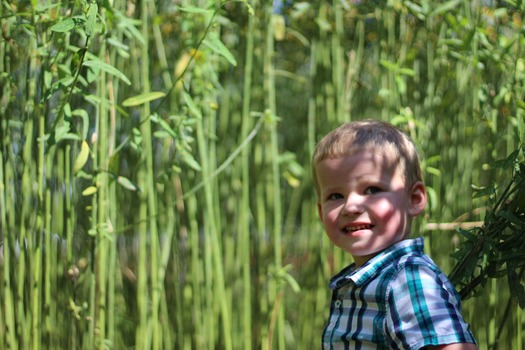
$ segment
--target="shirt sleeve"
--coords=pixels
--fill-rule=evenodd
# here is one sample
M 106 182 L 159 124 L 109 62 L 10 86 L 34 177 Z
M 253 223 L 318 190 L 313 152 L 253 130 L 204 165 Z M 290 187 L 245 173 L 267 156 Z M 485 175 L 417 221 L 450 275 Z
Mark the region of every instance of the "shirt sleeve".
M 460 298 L 452 284 L 442 272 L 421 264 L 408 264 L 394 277 L 386 291 L 386 313 L 385 330 L 392 342 L 399 349 L 419 349 L 428 345 L 439 345 L 455 343 L 475 343 L 474 338 L 462 316 Z

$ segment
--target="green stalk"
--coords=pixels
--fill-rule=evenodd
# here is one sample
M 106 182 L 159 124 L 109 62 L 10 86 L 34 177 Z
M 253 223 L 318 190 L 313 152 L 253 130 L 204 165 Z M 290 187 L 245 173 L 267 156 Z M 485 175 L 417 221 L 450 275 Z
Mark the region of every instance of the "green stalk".
M 178 228 L 175 214 L 177 211 L 175 204 L 177 201 L 173 188 L 168 179 L 163 185 L 163 190 L 159 192 L 158 201 L 160 202 L 162 192 L 164 200 L 164 207 L 157 210 L 164 214 L 161 221 L 159 215 L 159 225 L 164 228 L 164 238 L 162 246 L 160 249 L 160 258 L 158 270 L 159 278 L 158 284 L 163 287 L 160 293 L 159 306 L 160 312 L 159 319 L 162 320 L 161 327 L 161 332 L 162 336 L 160 340 L 160 345 L 162 349 L 170 348 L 174 348 L 174 343 L 171 337 L 171 332 L 169 329 L 170 324 L 168 323 L 169 317 L 168 310 L 172 309 L 164 306 L 167 304 L 166 298 L 165 281 L 169 263 L 171 255 L 174 255 L 175 265 L 181 268 L 181 260 L 177 253 L 173 248 L 179 246 L 180 242 L 175 238 L 175 233 Z M 173 140 L 166 139 L 163 145 L 162 160 L 163 164 L 170 164 L 172 155 L 170 149 Z M 175 184 L 177 179 L 171 183 Z
M 221 249 L 221 244 L 219 240 L 217 223 L 215 219 L 216 215 L 213 199 L 213 185 L 207 182 L 204 186 L 205 203 L 206 217 L 209 218 L 208 224 L 209 234 L 208 238 L 211 245 L 211 251 L 214 268 L 215 287 L 216 295 L 214 302 L 218 302 L 221 313 L 224 344 L 225 349 L 232 349 L 231 317 L 225 287 L 223 265 L 223 259 Z M 202 119 L 197 120 L 196 129 L 197 142 L 202 170 L 202 177 L 206 179 L 210 176 L 208 151 L 206 147 Z
M 281 196 L 280 181 L 278 136 L 277 132 L 276 113 L 275 83 L 274 78 L 273 64 L 274 42 L 274 35 L 271 23 L 271 9 L 267 6 L 267 29 L 265 38 L 264 69 L 265 76 L 264 85 L 267 109 L 265 118 L 270 118 L 268 124 L 270 135 L 270 145 L 271 183 L 268 183 L 269 187 L 269 195 L 273 208 L 273 232 L 274 254 L 274 261 L 276 272 L 282 267 L 282 219 Z M 277 349 L 284 349 L 285 345 L 284 332 L 284 305 L 280 306 L 281 295 L 275 280 L 271 279 L 269 288 L 270 296 L 274 303 L 274 308 L 278 308 L 276 321 L 277 339 Z M 272 347 L 273 327 L 273 323 L 271 319 L 268 344 L 270 349 Z
M 250 197 L 254 202 L 255 237 L 251 241 L 253 245 L 254 256 L 253 258 L 256 282 L 255 283 L 256 288 L 252 288 L 253 294 L 253 300 L 255 300 L 257 305 L 252 316 L 252 328 L 258 331 L 257 339 L 263 349 L 267 349 L 268 339 L 268 331 L 267 322 L 269 319 L 269 297 L 266 291 L 266 281 L 260 276 L 266 276 L 268 272 L 267 266 L 269 246 L 269 241 L 267 236 L 268 230 L 268 225 L 265 190 L 266 176 L 267 165 L 263 156 L 267 137 L 266 133 L 262 133 L 260 141 L 253 144 L 252 165 L 253 169 L 251 175 L 253 183 L 253 189 Z M 252 20 L 254 21 L 254 51 L 260 51 L 265 43 L 261 43 L 259 39 L 264 37 L 263 29 L 265 24 L 259 16 L 254 16 Z M 252 70 L 255 73 L 263 71 L 262 62 L 256 54 L 254 57 L 256 63 Z M 251 87 L 252 91 L 257 91 L 260 87 L 260 82 L 256 81 Z M 256 11 L 260 10 L 260 6 L 264 6 L 258 1 Z M 243 123 L 249 123 L 243 119 Z
M 161 259 L 159 269 L 159 286 L 164 286 L 170 257 L 173 253 L 175 261 L 175 266 L 179 267 L 183 266 L 183 259 L 177 252 L 173 252 L 173 248 L 184 244 L 176 238 L 175 232 L 179 229 L 177 226 L 177 218 L 174 214 L 184 215 L 184 203 L 181 199 L 182 195 L 180 187 L 180 179 L 175 173 L 172 182 L 174 190 L 167 190 L 172 187 L 166 183 L 165 196 L 165 206 L 164 211 L 167 216 L 167 224 L 158 223 L 165 228 L 165 240 L 161 249 Z M 159 24 L 153 21 L 153 37 L 159 60 L 159 64 L 163 72 L 162 76 L 165 89 L 169 91 L 173 88 L 173 83 L 169 73 L 170 68 Z M 162 325 L 162 348 L 173 348 L 176 343 L 176 347 L 182 349 L 184 345 L 184 327 L 183 313 L 175 311 L 176 319 L 174 338 L 171 337 L 171 325 L 165 321 Z M 183 310 L 186 304 L 182 302 L 183 298 L 184 286 L 182 286 L 179 279 L 175 278 L 174 288 L 175 298 L 175 310 L 179 310 Z M 163 147 L 163 164 L 171 164 L 173 156 L 169 150 L 173 145 L 173 140 L 165 140 Z M 169 319 L 168 309 L 162 305 L 166 304 L 166 291 L 163 289 L 160 301 L 162 304 L 160 309 L 162 313 L 160 317 L 165 320 Z M 199 330 L 202 326 L 201 317 L 196 317 L 198 321 L 196 323 L 196 335 L 203 335 L 204 332 Z M 198 316 L 202 304 L 193 302 L 193 310 Z M 177 103 L 176 99 L 171 99 L 170 110 L 177 110 Z M 187 235 L 186 227 L 180 228 L 182 239 Z M 199 299 L 201 293 L 193 293 L 192 300 Z M 198 239 L 198 230 L 194 233 L 194 237 Z M 198 348 L 203 348 L 200 343 L 196 342 Z M 191 276 L 199 276 L 195 270 L 195 275 L 191 272 Z M 157 210 L 161 212 L 162 208 Z
M 38 158 L 37 178 L 38 188 L 38 200 L 41 209 L 37 215 L 37 221 L 34 230 L 34 235 L 37 239 L 32 242 L 34 245 L 33 257 L 34 257 L 32 268 L 33 273 L 32 277 L 32 349 L 39 350 L 42 342 L 41 336 L 42 322 L 41 304 L 42 302 L 42 263 L 43 259 L 42 244 L 42 238 L 45 215 L 43 212 L 45 210 L 44 195 L 45 187 L 44 189 L 45 154 L 44 138 L 45 132 L 45 119 L 44 115 L 40 114 L 38 110 L 39 108 L 35 106 L 34 114 L 39 120 L 39 137 Z
M 496 320 L 498 316 L 497 312 L 500 308 L 498 306 L 498 300 L 497 296 L 498 290 L 497 282 L 494 278 L 490 282 L 489 310 L 491 310 L 492 316 L 487 327 L 487 343 L 491 345 L 495 343 L 497 331 Z
M 356 88 L 364 53 L 365 33 L 364 20 L 359 20 L 356 25 L 357 49 L 350 51 L 347 71 L 346 76 L 346 82 L 344 98 L 345 103 L 344 106 L 344 114 L 348 120 L 352 120 L 352 107 L 353 97 L 356 92 Z
M 166 211 L 168 217 L 164 226 L 166 227 L 165 236 L 161 253 L 161 259 L 159 269 L 159 285 L 164 287 L 165 283 L 166 273 L 168 269 L 168 265 L 171 253 L 177 254 L 172 251 L 174 234 L 176 230 L 176 218 L 173 214 L 176 210 L 173 206 L 174 201 L 172 201 L 170 196 L 166 196 L 168 205 Z M 163 321 L 160 325 L 162 334 L 163 335 L 160 340 L 160 344 L 161 348 L 174 348 L 174 341 L 171 336 L 171 332 L 168 325 L 169 315 L 168 310 L 172 309 L 167 307 L 166 290 L 163 288 L 161 292 L 159 303 L 159 308 L 161 313 L 158 318 Z M 167 194 L 171 194 L 171 190 L 170 192 Z
M 108 241 L 111 234 L 110 222 L 108 212 L 108 174 L 104 171 L 100 171 L 97 175 L 97 201 L 96 206 L 92 209 L 97 211 L 96 255 L 95 254 L 96 274 L 96 283 L 97 299 L 96 303 L 95 344 L 96 347 L 102 347 L 106 340 L 107 322 L 107 299 L 108 277 L 108 267 L 111 263 L 108 259 L 110 245 Z M 97 156 L 96 169 L 103 170 L 107 168 L 108 161 L 108 141 L 110 137 L 108 130 L 108 108 L 106 100 L 107 92 L 107 75 L 102 71 L 98 80 L 97 90 L 100 97 L 100 103 L 98 107 L 98 111 L 97 148 L 96 146 Z M 106 47 L 102 41 L 99 56 L 104 59 Z
M 316 142 L 316 96 L 315 87 L 313 84 L 313 79 L 316 75 L 316 65 L 315 60 L 317 49 L 317 41 L 313 40 L 311 44 L 310 49 L 310 60 L 309 75 L 313 78 L 309 80 L 308 89 L 309 96 L 308 97 L 308 104 L 307 127 L 308 153 L 308 157 L 309 161 L 313 156 Z
M 15 314 L 17 337 L 20 341 L 20 347 L 29 347 L 30 335 L 30 315 L 27 314 L 24 303 L 24 295 L 26 275 L 26 253 L 24 249 L 20 249 L 17 273 L 17 282 L 16 295 L 15 299 L 17 304 Z M 33 126 L 34 120 L 29 117 L 23 126 L 24 134 L 27 135 L 27 139 L 23 146 L 23 157 L 24 165 L 22 176 L 22 189 L 30 189 L 32 184 L 31 169 L 29 165 L 31 162 L 31 153 L 32 141 L 34 137 L 33 132 Z M 18 237 L 18 242 L 14 239 L 11 243 L 13 247 L 17 244 L 21 245 L 28 241 L 26 224 L 29 220 L 29 201 L 25 201 L 22 205 L 20 219 L 20 233 Z M 16 237 L 13 231 L 12 238 Z M 12 201 L 15 202 L 15 194 Z M 33 195 L 33 190 L 30 194 Z
M 16 201 L 13 186 L 6 186 L 10 183 L 14 183 L 15 179 L 13 169 L 9 161 L 12 161 L 11 154 L 8 150 L 12 142 L 11 135 L 9 131 L 8 122 L 13 118 L 6 115 L 6 106 L 0 103 L 0 225 L 3 229 L 3 274 L 0 282 L 4 286 L 3 295 L 3 304 L 4 316 L 0 324 L 2 330 L 0 338 L 0 343 L 5 344 L 7 349 L 18 349 L 18 343 L 16 331 L 16 322 L 17 324 L 15 297 L 12 285 L 11 274 L 11 262 L 15 261 L 11 256 L 11 252 L 10 247 L 14 247 L 16 243 L 14 219 L 15 215 L 14 210 Z M 11 51 L 6 41 L 4 39 L 0 44 L 0 72 L 10 73 L 11 69 L 8 53 Z M 7 100 L 11 100 L 11 89 L 5 78 L 0 78 L 1 93 Z M 12 22 L 1 20 L 6 35 L 10 36 L 10 27 Z M 0 17 L 4 17 L 4 7 L 0 5 Z
M 107 213 L 105 213 L 108 226 L 106 239 L 109 239 L 108 246 L 106 250 L 109 260 L 107 268 L 107 278 L 104 280 L 107 281 L 106 322 L 106 340 L 116 348 L 120 346 L 117 340 L 123 336 L 118 328 L 117 320 L 120 315 L 116 312 L 120 310 L 117 305 L 123 301 L 116 293 L 117 290 L 123 290 L 123 278 L 118 269 L 118 248 L 119 241 L 117 236 L 114 232 L 114 227 L 121 227 L 123 220 L 121 214 L 124 210 L 123 206 L 120 206 L 118 193 L 119 189 L 116 181 L 111 181 L 108 185 L 108 174 L 104 174 L 107 188 Z M 101 98 L 104 102 L 109 101 L 109 104 L 100 105 L 105 109 L 100 111 L 104 118 L 104 127 L 102 131 L 107 134 L 105 145 L 106 150 L 103 163 L 103 170 L 107 170 L 111 173 L 110 164 L 113 156 L 117 157 L 114 153 L 115 149 L 116 128 L 117 122 L 116 117 L 117 113 L 116 109 L 118 98 L 118 80 L 111 77 L 105 76 L 101 81 L 104 86 L 100 86 L 99 91 Z M 107 63 L 123 71 L 124 64 L 118 65 L 119 62 L 116 49 L 112 46 L 108 46 L 105 40 L 101 46 L 99 57 L 103 60 L 104 56 Z M 121 9 L 126 5 L 119 2 L 114 2 L 112 7 L 117 10 Z M 104 21 L 108 20 L 106 9 L 101 9 L 101 15 Z M 117 32 L 116 35 L 120 42 L 123 38 L 122 32 Z
M 204 235 L 204 251 L 203 266 L 205 278 L 205 310 L 212 310 L 211 317 L 204 317 L 205 323 L 205 329 L 207 329 L 207 344 L 209 349 L 213 349 L 216 342 L 218 341 L 221 330 L 215 330 L 217 320 L 220 319 L 221 310 L 226 308 L 225 303 L 215 303 L 214 300 L 217 288 L 216 281 L 213 277 L 215 274 L 215 268 L 219 269 L 222 267 L 216 267 L 215 262 L 215 255 L 213 245 L 216 243 L 207 237 L 210 235 Z M 204 232 L 211 232 L 210 227 L 211 223 L 205 221 L 203 225 Z M 221 295 L 225 298 L 225 292 Z M 219 285 L 218 289 L 222 289 Z
M 241 152 L 241 174 L 242 194 L 240 208 L 240 213 L 238 226 L 239 242 L 239 253 L 241 254 L 243 287 L 243 314 L 242 318 L 243 330 L 243 348 L 247 350 L 251 350 L 252 346 L 252 317 L 251 307 L 252 302 L 251 277 L 250 231 L 250 170 L 249 166 L 250 160 L 250 147 L 248 146 Z M 251 98 L 251 91 L 253 68 L 254 35 L 255 29 L 255 20 L 254 16 L 249 16 L 248 21 L 248 29 L 246 35 L 246 43 L 245 60 L 242 108 L 241 137 L 242 140 L 246 139 L 253 123 L 250 116 Z
M 98 207 L 100 200 L 97 198 L 104 192 L 99 188 L 98 181 L 99 175 L 94 170 L 94 183 L 97 187 L 97 191 L 91 199 L 91 214 L 90 218 L 91 226 L 88 232 L 90 236 L 90 251 L 91 257 L 89 275 L 89 309 L 88 334 L 88 348 L 92 349 L 97 347 L 99 339 L 98 334 L 98 329 L 100 322 L 100 316 L 98 303 L 100 294 L 98 288 L 99 280 L 98 269 L 100 269 L 100 265 L 98 261 L 101 243 L 100 234 L 101 229 L 99 219 L 99 212 Z M 99 142 L 94 142 L 92 146 L 93 158 L 92 156 L 93 169 L 100 169 L 98 146 L 99 148 Z M 95 135 L 100 135 L 100 110 L 98 110 L 95 125 Z M 97 86 L 97 92 L 100 87 Z
M 202 309 L 202 295 L 199 291 L 201 290 L 201 285 L 204 278 L 202 274 L 203 270 L 199 256 L 200 247 L 199 246 L 199 229 L 197 219 L 197 205 L 195 196 L 191 196 L 187 201 L 189 224 L 189 229 L 188 236 L 190 240 L 191 260 L 191 278 L 192 288 L 194 292 L 192 298 L 193 311 L 195 314 L 195 323 L 194 342 L 197 348 L 204 349 L 211 349 L 211 341 L 206 336 L 204 324 L 205 319 L 203 310 Z M 181 343 L 179 340 L 178 347 L 182 349 Z
M 269 250 L 267 232 L 267 215 L 265 197 L 265 187 L 266 175 L 263 169 L 267 168 L 263 157 L 264 141 L 255 144 L 253 156 L 254 168 L 258 170 L 259 175 L 255 183 L 255 206 L 256 210 L 255 214 L 257 238 L 257 255 L 256 260 L 258 264 L 257 276 L 264 276 L 268 274 L 267 267 L 263 263 L 266 259 Z M 255 297 L 259 302 L 260 317 L 254 317 L 257 327 L 260 331 L 261 344 L 263 345 L 263 349 L 267 349 L 268 339 L 268 328 L 262 320 L 267 320 L 269 316 L 269 296 L 263 294 L 261 289 L 264 284 L 261 282 L 261 287 L 255 290 Z
M 108 222 L 108 237 L 109 243 L 108 251 L 109 259 L 107 277 L 107 339 L 111 344 L 115 344 L 117 339 L 116 318 L 116 296 L 115 294 L 117 282 L 117 250 L 118 238 L 114 231 L 115 226 L 119 227 L 121 222 L 118 209 L 116 205 L 118 203 L 117 190 L 117 185 L 114 180 L 108 185 L 107 192 L 107 202 L 108 210 L 106 214 Z M 113 79 L 107 79 L 107 92 L 109 103 L 108 109 L 109 117 L 109 130 L 107 130 L 108 142 L 105 163 L 104 167 L 109 169 L 109 164 L 114 151 L 115 137 L 115 133 L 116 103 Z M 116 65 L 115 53 L 113 50 L 105 55 L 109 64 Z M 106 173 L 106 180 L 108 175 Z
M 44 143 L 45 127 L 45 117 L 41 112 L 37 95 L 38 77 L 31 74 L 39 69 L 37 56 L 38 42 L 36 36 L 31 36 L 29 43 L 29 57 L 26 72 L 27 76 L 26 95 L 28 106 L 26 111 L 29 131 L 26 135 L 26 144 L 24 148 L 24 175 L 27 186 L 25 189 L 30 189 L 33 182 L 31 169 L 32 159 L 31 141 L 33 133 L 33 121 L 38 122 L 38 155 L 36 175 L 38 210 L 36 214 L 36 221 L 30 233 L 26 232 L 26 227 L 21 228 L 20 247 L 20 261 L 24 260 L 23 247 L 26 241 L 28 247 L 34 251 L 29 260 L 30 264 L 29 268 L 31 272 L 29 279 L 31 281 L 30 304 L 31 310 L 28 319 L 31 323 L 28 334 L 24 334 L 31 345 L 31 349 L 39 350 L 42 342 L 41 336 L 42 322 L 41 304 L 42 300 L 42 237 L 44 226 L 45 205 L 44 198 L 45 186 L 44 182 L 45 170 L 45 147 Z M 23 287 L 23 280 L 26 273 L 23 262 L 19 266 L 19 303 L 24 302 Z M 24 203 L 22 211 L 22 221 L 25 226 L 32 210 Z M 36 28 L 38 15 L 32 6 L 31 20 L 33 28 Z M 24 315 L 24 305 L 19 306 L 20 315 Z
M 146 237 L 149 236 L 149 260 L 151 284 L 151 317 L 147 317 L 147 321 L 142 319 L 147 316 L 147 309 L 142 310 L 141 319 L 142 331 L 145 332 L 147 327 L 147 336 L 140 348 L 149 347 L 149 340 L 151 340 L 153 349 L 160 349 L 161 328 L 159 322 L 158 311 L 160 298 L 159 271 L 159 260 L 158 262 L 159 250 L 158 233 L 156 220 L 157 212 L 157 208 L 155 192 L 153 163 L 152 134 L 149 104 L 145 104 L 142 108 L 142 115 L 145 120 L 141 125 L 141 131 L 143 139 L 143 148 L 145 164 L 143 183 L 143 187 L 146 192 L 144 203 L 147 209 L 143 214 L 147 213 L 148 217 L 142 217 L 148 220 L 149 235 L 145 232 L 141 233 L 144 245 L 146 244 Z M 151 9 L 155 10 L 155 3 L 150 1 L 143 1 L 141 9 L 142 35 L 146 44 L 141 50 L 141 73 L 142 93 L 147 93 L 150 91 L 149 68 L 149 54 L 148 50 L 149 42 L 149 26 Z M 147 265 L 146 256 L 143 255 L 141 263 L 146 266 L 140 268 L 143 275 L 147 271 L 146 267 Z M 141 282 L 146 284 L 146 279 Z M 142 302 L 147 301 L 142 298 Z M 146 304 L 141 307 L 146 308 Z
M 45 253 L 43 261 L 43 292 L 43 302 L 41 306 L 43 310 L 43 323 L 44 339 L 52 332 L 51 315 L 55 307 L 52 303 L 52 296 L 51 283 L 52 275 L 56 273 L 56 264 L 53 263 L 52 258 L 56 252 L 53 251 L 51 239 L 53 234 L 53 231 L 51 225 L 52 209 L 51 200 L 51 191 L 49 187 L 46 187 L 44 193 L 45 206 L 44 223 L 44 246 L 43 250 Z M 53 170 L 54 150 L 51 151 L 46 160 L 46 177 L 49 181 L 53 174 Z M 48 344 L 52 344 L 49 337 L 47 337 Z
M 32 322 L 30 310 L 29 306 L 26 311 L 25 302 L 30 302 L 25 295 L 31 294 L 31 290 L 26 291 L 26 279 L 30 280 L 31 276 L 27 276 L 26 271 L 34 271 L 32 268 L 26 269 L 26 261 L 32 262 L 32 256 L 26 257 L 26 253 L 25 249 L 20 249 L 18 267 L 17 265 L 16 298 L 15 296 L 16 304 L 15 318 L 16 324 L 16 335 L 20 342 L 18 345 L 22 348 L 26 348 L 31 347 Z M 29 190 L 31 188 L 30 198 L 35 195 L 34 187 L 31 186 L 33 182 L 32 173 L 32 161 L 31 157 L 33 137 L 28 137 L 23 146 L 23 150 L 22 157 L 24 165 L 22 173 L 22 188 Z M 30 208 L 29 201 L 25 201 L 22 205 L 20 216 L 20 232 L 17 242 L 14 231 L 12 233 L 13 241 L 9 242 L 14 248 L 18 243 L 21 248 L 26 241 L 29 247 L 33 247 L 31 236 L 27 233 L 28 229 L 27 226 L 30 220 Z M 32 118 L 28 117 L 23 125 L 24 135 L 33 135 L 33 124 L 38 122 L 38 118 L 34 117 Z M 24 97 L 24 101 L 33 101 L 34 90 L 32 92 L 27 79 L 25 87 L 26 94 Z M 28 115 L 32 115 L 34 109 L 32 104 L 29 104 L 27 111 Z M 31 69 L 30 61 L 25 63 L 27 71 Z M 34 41 L 30 41 L 30 47 L 34 49 Z M 17 194 L 13 193 L 13 202 Z M 25 76 L 29 77 L 29 73 Z
M 15 242 L 14 235 L 10 232 L 14 232 L 14 225 L 8 221 L 7 216 L 14 218 L 14 213 L 9 212 L 9 208 L 14 208 L 15 198 L 11 191 L 6 191 L 6 184 L 14 180 L 13 176 L 13 172 L 9 164 L 4 163 L 4 153 L 4 145 L 0 140 L 0 227 L 4 228 L 3 241 L 3 275 L 4 295 L 3 306 L 5 314 L 2 326 L 5 327 L 5 335 L 1 336 L 4 345 L 6 344 L 7 349 L 18 349 L 18 343 L 16 335 L 15 306 L 15 302 L 11 282 L 11 260 L 10 247 L 14 246 Z M 6 145 L 10 145 L 10 137 L 8 136 L 7 123 L 2 121 L 0 125 L 1 136 Z
M 390 89 L 391 74 L 390 70 L 385 73 L 381 74 L 379 79 L 380 83 L 379 89 L 387 92 L 389 96 L 382 98 L 387 100 L 382 104 L 381 113 L 381 119 L 386 120 L 390 117 L 390 112 L 389 107 L 391 106 L 392 96 L 394 92 Z M 378 20 L 378 25 L 385 25 L 388 20 L 388 15 L 385 9 L 384 8 L 376 10 L 376 20 Z M 384 60 L 389 61 L 388 52 L 384 50 L 385 44 L 387 44 L 383 38 L 382 45 L 378 46 L 376 50 L 379 51 L 378 56 L 380 60 Z M 384 71 L 380 66 L 378 71 Z M 384 35 L 384 32 L 379 35 Z
M 74 215 L 74 211 L 72 207 L 72 193 L 69 191 L 72 185 L 71 166 L 71 160 L 69 156 L 71 153 L 71 146 L 68 144 L 65 149 L 65 162 L 64 166 L 65 172 L 65 181 L 64 179 L 65 187 L 65 204 L 66 226 L 66 230 L 65 234 L 67 243 L 67 263 L 68 267 L 72 265 L 74 260 L 73 253 L 73 237 L 74 233 L 73 231 L 75 219 Z
M 335 19 L 335 29 L 331 35 L 332 55 L 332 78 L 334 90 L 334 95 L 336 99 L 335 104 L 336 105 L 335 112 L 337 122 L 340 124 L 348 120 L 344 112 L 346 112 L 344 86 L 344 49 L 341 44 L 341 38 L 344 38 L 343 17 L 344 11 L 340 2 L 334 2 L 333 5 L 332 12 Z
M 148 317 L 148 307 L 149 295 L 147 287 L 147 235 L 147 209 L 146 194 L 140 195 L 139 214 L 139 252 L 137 266 L 137 294 L 138 320 L 135 343 L 136 343 L 136 348 L 144 350 L 150 348 L 147 346 L 149 337 L 147 329 Z M 146 170 L 140 167 L 137 174 L 137 179 L 139 184 L 143 189 L 146 182 Z
M 521 309 L 522 310 L 517 310 L 516 315 L 516 338 L 515 336 L 516 341 L 513 347 L 514 348 L 518 349 L 522 349 L 523 348 L 525 323 L 525 317 L 523 317 L 525 312 L 525 310 Z

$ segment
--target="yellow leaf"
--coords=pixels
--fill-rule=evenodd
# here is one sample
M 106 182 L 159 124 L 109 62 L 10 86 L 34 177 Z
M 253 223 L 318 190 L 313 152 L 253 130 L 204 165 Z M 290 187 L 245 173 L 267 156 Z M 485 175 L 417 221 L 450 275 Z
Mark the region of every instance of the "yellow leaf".
M 155 92 L 151 92 L 139 95 L 127 99 L 121 104 L 125 107 L 127 107 L 138 106 L 149 102 L 163 97 L 166 95 L 164 92 L 154 91 Z
M 93 186 L 89 186 L 91 187 L 87 187 L 82 193 L 83 196 L 88 196 L 93 194 L 97 192 L 97 187 Z
M 74 163 L 73 168 L 73 172 L 76 173 L 82 169 L 85 165 L 86 164 L 89 157 L 89 152 L 90 150 L 88 145 L 86 141 L 84 140 L 83 139 L 80 152 L 77 157 Z

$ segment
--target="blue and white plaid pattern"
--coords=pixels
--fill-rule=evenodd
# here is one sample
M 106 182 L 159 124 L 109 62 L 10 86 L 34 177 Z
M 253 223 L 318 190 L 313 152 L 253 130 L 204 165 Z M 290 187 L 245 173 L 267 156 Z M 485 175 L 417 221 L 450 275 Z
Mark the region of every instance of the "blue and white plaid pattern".
M 423 237 L 402 241 L 390 247 L 356 270 L 353 264 L 344 269 L 331 279 L 330 286 L 333 290 L 329 321 L 323 333 L 323 349 L 419 349 L 425 346 L 455 343 L 475 343 L 474 338 L 462 316 L 460 299 L 454 287 L 445 275 L 423 251 Z

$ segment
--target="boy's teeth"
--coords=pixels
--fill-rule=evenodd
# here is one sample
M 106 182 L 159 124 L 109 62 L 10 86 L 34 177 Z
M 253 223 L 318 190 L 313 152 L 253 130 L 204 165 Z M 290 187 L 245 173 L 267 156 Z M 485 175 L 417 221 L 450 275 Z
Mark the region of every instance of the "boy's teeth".
M 346 227 L 346 231 L 349 232 L 353 232 L 359 230 L 365 229 L 369 229 L 373 226 L 371 225 L 360 225 L 358 226 L 350 226 Z

